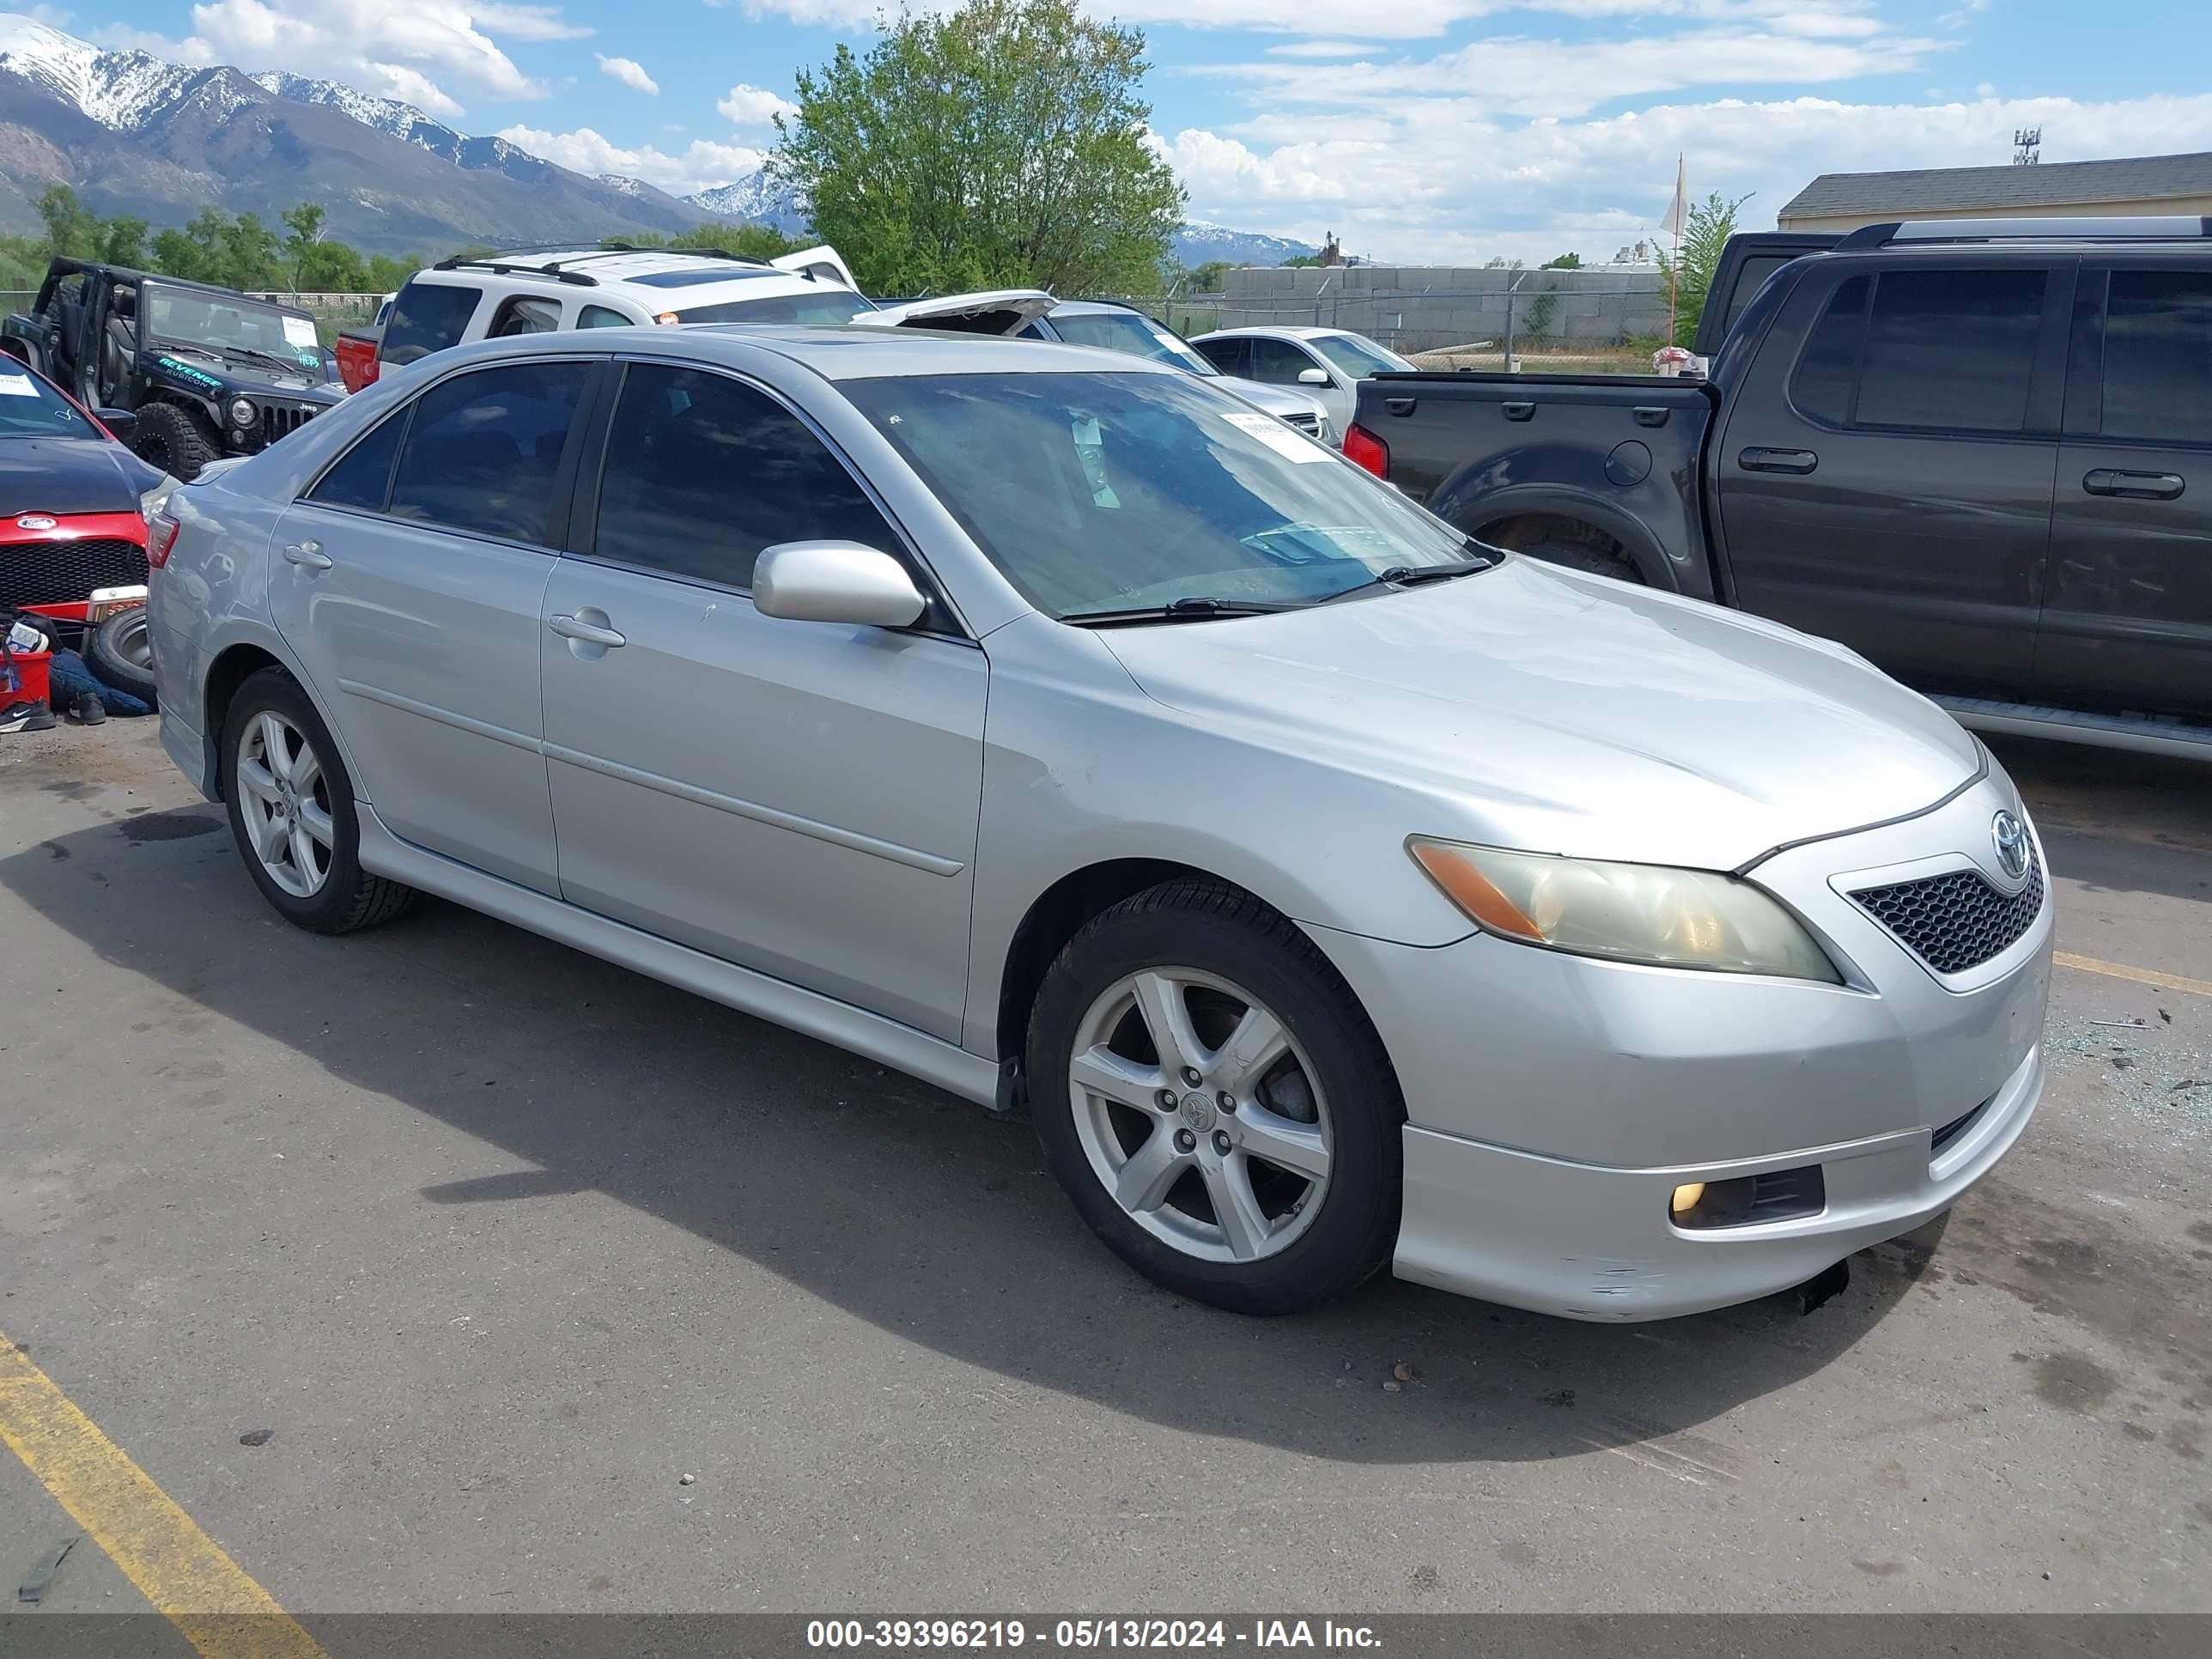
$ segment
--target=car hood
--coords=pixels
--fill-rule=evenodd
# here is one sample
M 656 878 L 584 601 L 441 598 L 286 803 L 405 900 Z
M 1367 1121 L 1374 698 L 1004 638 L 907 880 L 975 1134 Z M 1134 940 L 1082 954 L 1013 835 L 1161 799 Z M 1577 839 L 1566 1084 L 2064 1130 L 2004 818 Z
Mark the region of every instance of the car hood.
M 0 439 L 0 524 L 9 523 L 19 515 L 35 513 L 58 517 L 93 514 L 137 512 L 140 496 L 159 482 L 161 475 L 116 441 L 98 438 L 42 437 Z
M 1102 630 L 1099 635 L 1149 696 L 1237 738 L 1419 791 L 1435 800 L 1436 822 L 1407 823 L 1404 830 L 1582 857 L 1735 870 L 1780 846 L 1911 815 L 1936 804 L 1980 773 L 1979 746 L 1944 713 L 1843 648 L 1721 609 L 1514 557 L 1495 569 L 1437 585 L 1259 617 Z
M 244 394 L 250 396 L 275 395 L 297 401 L 336 404 L 346 395 L 343 387 L 324 380 L 322 367 L 302 365 L 295 371 L 285 371 L 256 361 L 161 348 L 144 360 L 151 369 L 191 389 L 210 395 Z

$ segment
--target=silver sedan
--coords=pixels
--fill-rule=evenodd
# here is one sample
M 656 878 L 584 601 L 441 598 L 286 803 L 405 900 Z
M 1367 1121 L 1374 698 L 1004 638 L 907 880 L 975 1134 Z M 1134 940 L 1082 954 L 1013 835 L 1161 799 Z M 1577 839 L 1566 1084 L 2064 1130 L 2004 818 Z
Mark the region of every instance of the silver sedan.
M 1348 1291 L 1378 1269 L 1498 1302 L 1601 1321 L 1680 1315 L 1794 1286 L 1948 1206 L 2007 1152 L 2035 1109 L 2051 925 L 2040 846 L 2008 779 L 1948 717 L 1844 650 L 1767 623 L 1482 548 L 1327 450 L 1190 374 L 1062 346 L 874 331 L 702 329 L 531 337 L 454 350 L 383 381 L 264 453 L 176 494 L 152 533 L 151 631 L 167 752 L 228 815 L 247 874 L 287 920 L 331 934 L 395 918 L 418 891 L 437 894 L 1033 1119 L 1050 1166 L 1091 1227 L 1139 1270 L 1188 1295 L 1252 1313 L 1295 1310 Z

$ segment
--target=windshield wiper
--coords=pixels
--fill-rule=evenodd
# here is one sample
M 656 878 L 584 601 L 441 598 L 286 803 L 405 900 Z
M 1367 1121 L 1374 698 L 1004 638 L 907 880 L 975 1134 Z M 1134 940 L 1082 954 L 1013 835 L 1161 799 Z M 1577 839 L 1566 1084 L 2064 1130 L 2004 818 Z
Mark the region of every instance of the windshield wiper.
M 1386 568 L 1368 580 L 1331 595 L 1322 603 L 1331 603 L 1381 587 L 1404 588 L 1453 580 L 1494 568 L 1496 562 L 1487 556 L 1470 553 L 1464 562 L 1452 564 L 1419 567 L 1395 565 Z
M 1285 603 L 1226 599 L 1208 596 L 1193 596 L 1171 600 L 1165 605 L 1064 614 L 1059 620 L 1074 626 L 1101 627 L 1160 623 L 1181 623 L 1274 613 L 1300 607 Z
M 173 341 L 156 338 L 152 343 L 155 349 L 219 359 L 227 356 L 240 356 L 260 361 L 287 373 L 298 374 L 304 366 L 270 353 L 240 344 Z

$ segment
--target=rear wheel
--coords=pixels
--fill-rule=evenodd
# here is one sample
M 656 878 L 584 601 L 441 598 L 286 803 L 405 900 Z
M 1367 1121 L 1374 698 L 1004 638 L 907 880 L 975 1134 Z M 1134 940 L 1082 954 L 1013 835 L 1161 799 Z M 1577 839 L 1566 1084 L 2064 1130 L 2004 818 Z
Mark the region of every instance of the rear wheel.
M 212 428 L 198 415 L 173 404 L 150 403 L 138 409 L 138 425 L 131 447 L 142 459 L 182 482 L 191 482 L 209 462 L 221 455 L 220 441 Z
M 293 923 L 319 933 L 342 933 L 395 918 L 411 904 L 415 890 L 362 872 L 358 861 L 359 829 L 352 788 L 330 734 L 305 693 L 283 670 L 270 667 L 247 678 L 230 704 L 222 745 L 224 792 L 234 836 L 254 882 L 274 908 Z
M 1235 1311 L 1279 1315 L 1320 1304 L 1356 1286 L 1386 1261 L 1395 1238 L 1401 1201 L 1402 1102 L 1382 1045 L 1340 978 L 1296 926 L 1244 894 L 1220 884 L 1186 881 L 1150 890 L 1102 914 L 1078 933 L 1048 969 L 1033 1014 L 1028 1050 L 1030 1107 L 1048 1164 L 1093 1231 L 1134 1267 L 1173 1290 Z

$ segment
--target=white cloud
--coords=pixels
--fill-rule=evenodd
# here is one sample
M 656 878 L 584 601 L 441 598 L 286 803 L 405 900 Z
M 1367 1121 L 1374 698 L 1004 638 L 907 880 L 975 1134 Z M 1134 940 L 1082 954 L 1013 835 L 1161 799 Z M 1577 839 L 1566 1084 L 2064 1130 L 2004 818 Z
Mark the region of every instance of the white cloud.
M 1820 173 L 2005 163 L 2015 127 L 2039 125 L 2065 142 L 2045 145 L 2045 161 L 2212 148 L 2212 94 L 2109 100 L 1983 98 L 1951 103 L 1873 105 L 1815 97 L 1663 104 L 1595 118 L 1516 120 L 1502 117 L 1488 96 L 1404 98 L 1387 111 L 1353 107 L 1320 123 L 1306 112 L 1265 115 L 1224 131 L 1191 128 L 1154 141 L 1190 191 L 1192 216 L 1318 241 L 1334 229 L 1353 252 L 1422 262 L 1480 261 L 1498 254 L 1538 259 L 1570 249 L 1599 259 L 1655 229 L 1671 193 L 1675 155 L 1686 153 L 1692 195 L 1752 196 L 1741 212 L 1745 228 L 1771 228 L 1777 210 Z
M 742 83 L 732 87 L 726 97 L 717 102 L 716 109 L 734 125 L 741 127 L 769 126 L 779 114 L 788 119 L 798 113 L 798 106 L 772 92 Z
M 658 95 L 659 89 L 657 83 L 638 62 L 628 58 L 594 54 L 602 73 L 623 84 L 649 95 Z
M 204 0 L 192 7 L 193 35 L 180 46 L 184 62 L 223 62 L 252 70 L 278 69 L 346 82 L 366 91 L 400 98 L 449 119 L 463 112 L 448 84 L 504 100 L 545 96 L 546 86 L 519 68 L 494 38 L 536 42 L 581 38 L 592 31 L 568 22 L 557 6 L 436 0 Z
M 559 133 L 516 125 L 501 130 L 497 136 L 538 156 L 586 174 L 613 173 L 636 178 L 675 194 L 687 194 L 728 182 L 757 171 L 766 158 L 763 151 L 743 146 L 695 139 L 681 153 L 671 154 L 649 145 L 633 148 L 618 145 L 589 127 Z

